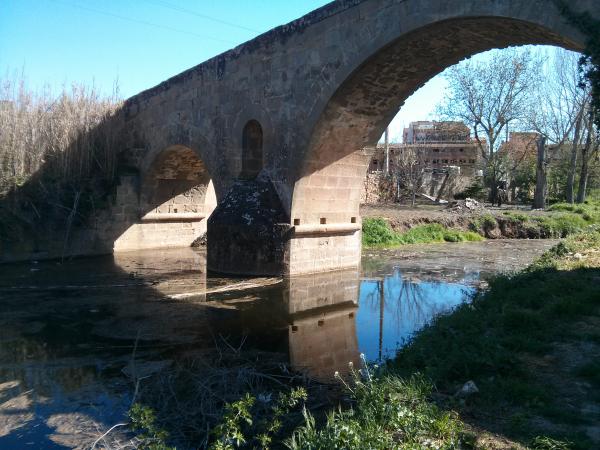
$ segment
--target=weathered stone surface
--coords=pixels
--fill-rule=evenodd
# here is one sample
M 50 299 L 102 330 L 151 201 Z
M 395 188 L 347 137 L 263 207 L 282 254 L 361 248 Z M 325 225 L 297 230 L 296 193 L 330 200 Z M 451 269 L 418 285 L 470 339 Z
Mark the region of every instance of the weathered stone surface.
M 289 219 L 285 213 L 272 183 L 266 177 L 253 180 L 239 180 L 234 183 L 230 191 L 209 219 L 207 238 L 210 250 L 207 255 L 209 269 L 221 273 L 252 275 L 279 275 L 285 272 L 290 230 Z

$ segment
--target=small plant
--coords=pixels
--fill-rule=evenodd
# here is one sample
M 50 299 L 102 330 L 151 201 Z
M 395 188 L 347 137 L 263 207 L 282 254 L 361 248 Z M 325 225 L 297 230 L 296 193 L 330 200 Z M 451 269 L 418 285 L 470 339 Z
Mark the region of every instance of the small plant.
M 512 220 L 517 222 L 524 223 L 529 221 L 529 216 L 525 214 L 520 213 L 506 212 L 503 214 L 508 218 Z
M 251 410 L 255 403 L 255 398 L 247 393 L 241 400 L 226 405 L 222 423 L 215 427 L 214 434 L 219 437 L 211 447 L 214 450 L 226 450 L 238 448 L 247 442 L 244 429 L 253 425 L 253 420 Z
M 543 436 L 537 436 L 532 442 L 531 446 L 532 450 L 570 450 L 572 447 L 570 442 L 562 441 Z
M 305 423 L 285 442 L 289 449 L 313 449 L 336 448 L 350 449 L 389 448 L 449 449 L 460 448 L 469 441 L 469 436 L 463 433 L 463 425 L 453 413 L 443 411 L 426 399 L 433 388 L 422 376 L 415 375 L 406 380 L 385 372 L 379 375 L 366 364 L 359 372 L 352 368 L 349 381 L 336 374 L 352 399 L 352 407 L 330 412 L 324 425 L 319 428 L 315 419 L 308 411 L 304 411 Z
M 258 421 L 254 418 L 260 414 L 256 398 L 247 393 L 241 400 L 226 405 L 222 422 L 212 431 L 216 439 L 209 448 L 213 450 L 231 450 L 248 445 L 259 445 L 261 449 L 269 449 L 278 433 L 282 431 L 284 422 L 290 411 L 298 406 L 307 399 L 307 391 L 303 388 L 295 388 L 286 393 L 280 393 L 277 402 L 265 414 L 262 420 Z
M 482 225 L 484 229 L 488 229 L 495 228 L 497 225 L 497 221 L 495 217 L 493 215 L 489 214 L 484 214 L 481 219 L 482 219 Z
M 373 246 L 390 246 L 399 244 L 398 236 L 390 227 L 388 223 L 383 218 L 368 218 L 363 220 L 363 226 L 362 241 L 363 245 L 368 247 Z
M 156 417 L 154 411 L 149 407 L 136 403 L 130 408 L 129 415 L 131 422 L 131 430 L 137 433 L 138 444 L 138 448 L 144 450 L 175 450 L 175 448 L 167 446 L 165 442 L 168 438 L 168 433 L 160 428 L 156 424 Z

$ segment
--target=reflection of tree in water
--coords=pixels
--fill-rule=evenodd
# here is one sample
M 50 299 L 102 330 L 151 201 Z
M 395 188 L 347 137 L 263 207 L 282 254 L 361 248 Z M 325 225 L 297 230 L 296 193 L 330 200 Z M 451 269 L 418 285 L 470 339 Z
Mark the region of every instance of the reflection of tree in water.
M 405 278 L 398 268 L 393 275 L 377 279 L 366 280 L 362 283 L 374 284 L 373 289 L 368 289 L 367 293 L 363 298 L 362 308 L 369 309 L 373 314 L 379 313 L 379 341 L 378 358 L 382 360 L 384 342 L 383 342 L 385 318 L 391 318 L 396 330 L 388 330 L 400 338 L 403 329 L 415 331 L 421 328 L 438 315 L 449 311 L 457 304 L 455 294 L 460 292 L 460 303 L 465 302 L 474 290 L 465 286 L 457 291 L 458 285 L 436 280 L 422 281 L 417 278 Z M 403 342 L 398 342 L 399 346 Z

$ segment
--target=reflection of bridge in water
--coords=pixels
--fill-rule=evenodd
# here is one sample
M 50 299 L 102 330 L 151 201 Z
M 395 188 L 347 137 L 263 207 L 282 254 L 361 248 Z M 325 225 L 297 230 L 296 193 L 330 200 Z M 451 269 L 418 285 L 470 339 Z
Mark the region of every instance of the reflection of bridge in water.
M 431 273 L 389 269 L 385 275 L 373 274 L 366 279 L 356 270 L 336 271 L 284 279 L 269 278 L 233 279 L 207 277 L 205 252 L 190 251 L 185 257 L 169 259 L 170 270 L 165 270 L 159 278 L 150 273 L 142 274 L 159 294 L 183 304 L 194 304 L 212 310 L 223 310 L 218 321 L 210 320 L 212 331 L 217 334 L 247 339 L 247 345 L 256 345 L 262 350 L 287 352 L 291 367 L 319 379 L 329 379 L 336 372 L 347 373 L 349 361 L 358 367 L 361 351 L 372 361 L 380 361 L 392 356 L 401 345 L 435 316 L 449 310 L 466 300 L 473 289 L 460 281 L 472 278 L 472 273 L 465 272 L 461 278 L 453 268 L 452 280 L 442 281 L 434 279 Z M 134 262 L 115 255 L 115 260 L 125 271 L 162 266 L 171 253 L 141 252 Z
M 288 280 L 286 293 L 289 317 L 288 333 L 290 361 L 294 368 L 307 370 L 311 375 L 319 379 L 330 378 L 337 371 L 344 374 L 348 369 L 348 363 L 352 362 L 357 368 L 359 360 L 359 348 L 356 329 L 356 315 L 358 308 L 359 284 L 359 274 L 356 270 L 320 274 Z

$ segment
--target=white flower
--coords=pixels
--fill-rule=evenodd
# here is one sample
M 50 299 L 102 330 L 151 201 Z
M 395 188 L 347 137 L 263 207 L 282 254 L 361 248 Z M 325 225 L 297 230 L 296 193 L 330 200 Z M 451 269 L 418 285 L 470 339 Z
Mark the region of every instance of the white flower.
M 272 398 L 272 394 L 270 393 L 266 393 L 262 394 L 259 394 L 258 396 L 258 400 L 263 403 L 267 404 L 271 402 Z

